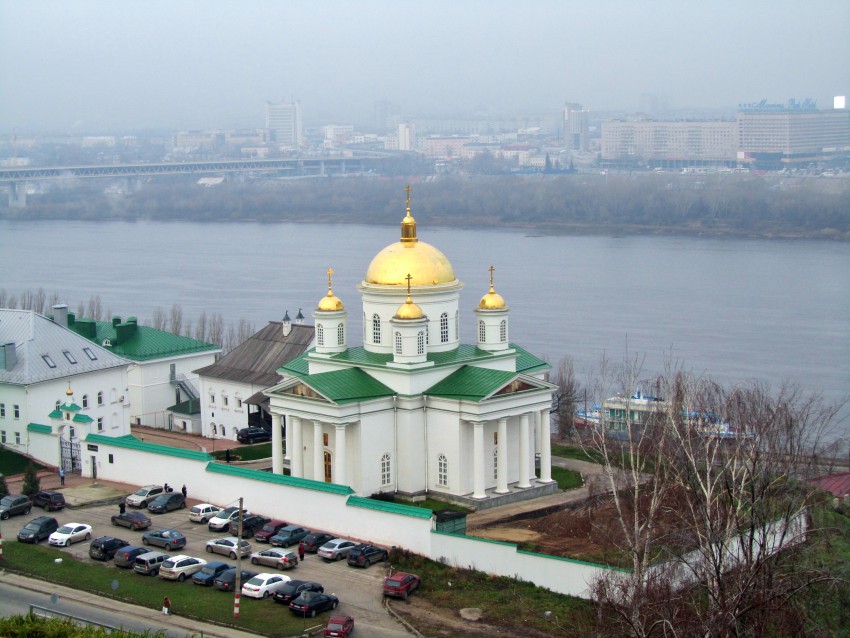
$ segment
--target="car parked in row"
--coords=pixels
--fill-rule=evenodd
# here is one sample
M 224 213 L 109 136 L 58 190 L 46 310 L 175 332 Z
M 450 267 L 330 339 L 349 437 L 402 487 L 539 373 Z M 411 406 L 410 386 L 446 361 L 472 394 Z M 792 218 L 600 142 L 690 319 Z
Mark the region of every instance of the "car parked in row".
M 64 495 L 60 492 L 49 490 L 42 490 L 35 495 L 32 500 L 32 504 L 42 508 L 46 511 L 57 511 L 62 509 L 65 507 L 66 503 Z
M 186 507 L 185 498 L 181 492 L 169 492 L 158 496 L 149 502 L 147 508 L 150 512 L 159 514 Z
M 280 570 L 290 569 L 298 565 L 298 557 L 294 552 L 283 549 L 269 549 L 251 554 L 251 563 L 255 565 L 262 565 L 274 567 Z
M 207 563 L 202 569 L 193 574 L 192 579 L 192 583 L 198 585 L 210 587 L 213 585 L 215 579 L 224 572 L 232 568 L 229 564 L 219 561 L 213 561 Z
M 334 539 L 334 536 L 330 534 L 321 532 L 312 532 L 305 536 L 302 541 L 305 547 L 305 551 L 311 553 L 317 553 L 319 548 L 327 542 Z
M 118 514 L 111 517 L 111 521 L 113 525 L 126 527 L 134 531 L 150 528 L 152 520 L 141 511 L 126 511 L 122 514 Z
M 397 572 L 384 579 L 383 584 L 383 596 L 395 597 L 407 600 L 408 596 L 418 590 L 420 586 L 420 577 L 414 574 L 405 572 Z
M 168 551 L 185 547 L 187 541 L 185 536 L 177 530 L 173 529 L 162 529 L 148 532 L 142 534 L 142 543 L 145 545 L 152 545 L 162 547 Z
M 127 541 L 116 537 L 106 536 L 95 538 L 90 544 L 89 549 L 89 556 L 94 559 L 104 561 L 113 559 L 118 550 L 129 545 Z
M 317 553 L 319 557 L 329 561 L 341 560 L 347 557 L 350 550 L 358 544 L 353 541 L 341 538 L 337 538 L 329 541 L 320 547 Z
M 135 572 L 144 575 L 157 576 L 162 565 L 166 561 L 172 557 L 168 554 L 156 551 L 148 551 L 137 556 L 133 564 L 133 568 Z
M 115 554 L 113 558 L 113 562 L 117 567 L 132 568 L 136 558 L 143 554 L 150 552 L 149 548 L 142 546 L 128 545 L 119 549 Z
M 256 515 L 249 515 L 242 518 L 242 538 L 250 538 L 268 522 L 271 520 L 267 517 Z M 229 533 L 233 535 L 238 535 L 239 522 L 238 518 L 230 521 Z
M 271 537 L 278 533 L 283 528 L 287 526 L 286 521 L 276 520 L 273 519 L 269 521 L 260 529 L 254 532 L 254 541 L 267 543 Z
M 229 507 L 222 510 L 216 515 L 208 521 L 208 529 L 211 531 L 222 531 L 228 528 L 232 520 L 238 519 L 239 513 L 239 507 Z M 243 517 L 247 516 L 250 512 L 247 510 L 243 510 Z
M 47 538 L 58 529 L 58 523 L 55 518 L 44 516 L 40 516 L 30 521 L 18 532 L 17 539 L 21 542 L 37 543 Z
M 349 550 L 347 560 L 349 565 L 354 566 L 367 567 L 376 562 L 384 561 L 388 559 L 390 553 L 386 549 L 369 544 L 359 544 Z
M 237 551 L 244 557 L 250 555 L 252 550 L 250 543 L 232 536 L 216 539 L 212 539 L 206 543 L 206 552 L 226 555 L 235 560 L 237 557 Z
M 336 609 L 339 603 L 338 597 L 333 594 L 311 591 L 305 591 L 289 603 L 289 608 L 291 612 L 301 616 L 315 617 L 320 612 Z
M 151 485 L 142 487 L 125 499 L 125 503 L 127 506 L 140 508 L 146 508 L 149 502 L 159 495 L 165 492 L 164 486 Z
M 0 499 L 0 519 L 5 520 L 15 515 L 28 514 L 32 508 L 32 503 L 26 495 L 20 494 L 8 494 Z
M 273 596 L 274 601 L 288 606 L 290 602 L 299 596 L 303 592 L 307 591 L 320 592 L 324 592 L 324 587 L 320 584 L 315 582 L 299 580 L 291 580 L 287 584 L 276 591 Z
M 272 437 L 271 432 L 261 427 L 251 427 L 240 429 L 237 434 L 237 440 L 241 443 L 246 443 L 251 444 L 270 441 Z
M 212 504 L 206 503 L 202 503 L 191 507 L 189 514 L 189 520 L 195 522 L 202 523 L 206 523 L 220 512 L 221 508 Z
M 69 523 L 60 527 L 50 535 L 48 541 L 50 545 L 66 547 L 73 543 L 91 539 L 92 533 L 92 528 L 90 525 L 78 523 Z
M 219 590 L 229 592 L 234 590 L 237 571 L 236 567 L 232 567 L 215 578 L 213 583 L 213 587 Z M 247 582 L 252 578 L 257 575 L 256 572 L 244 570 L 242 570 L 240 574 L 240 588 L 241 590 L 241 585 Z
M 166 580 L 175 580 L 182 582 L 186 579 L 202 569 L 207 563 L 206 559 L 197 558 L 186 555 L 177 555 L 171 557 L 163 562 L 159 570 L 159 577 Z
M 291 580 L 288 576 L 270 573 L 259 573 L 245 583 L 242 587 L 242 595 L 253 598 L 266 598 L 271 595 Z
M 354 629 L 354 618 L 345 614 L 333 614 L 329 619 L 324 631 L 324 638 L 346 638 L 351 635 Z
M 289 525 L 280 529 L 277 534 L 270 537 L 269 541 L 272 546 L 287 547 L 298 543 L 311 532 L 307 529 L 293 525 Z

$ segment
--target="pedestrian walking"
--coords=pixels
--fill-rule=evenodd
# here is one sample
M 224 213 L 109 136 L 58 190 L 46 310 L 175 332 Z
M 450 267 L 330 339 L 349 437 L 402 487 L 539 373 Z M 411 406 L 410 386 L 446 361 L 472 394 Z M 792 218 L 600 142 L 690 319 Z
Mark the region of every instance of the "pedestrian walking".
M 171 615 L 171 602 L 168 596 L 165 596 L 163 600 L 162 607 L 162 613 L 165 615 Z
M 298 547 L 299 561 L 303 561 L 305 557 L 305 550 L 306 550 L 304 542 L 300 542 Z
M 164 492 L 167 493 L 172 491 L 172 488 L 168 485 L 167 481 L 164 485 Z
M 227 448 L 226 451 L 225 455 L 226 463 L 230 463 L 231 461 L 231 453 L 229 448 Z
M 123 515 L 126 511 L 126 506 L 124 500 L 121 500 L 119 504 L 119 514 Z
M 185 484 L 182 487 L 181 491 L 184 498 L 184 500 L 187 496 L 187 488 Z
M 65 472 L 63 467 L 59 467 L 58 474 L 59 474 L 60 482 L 60 486 L 64 486 L 65 484 Z

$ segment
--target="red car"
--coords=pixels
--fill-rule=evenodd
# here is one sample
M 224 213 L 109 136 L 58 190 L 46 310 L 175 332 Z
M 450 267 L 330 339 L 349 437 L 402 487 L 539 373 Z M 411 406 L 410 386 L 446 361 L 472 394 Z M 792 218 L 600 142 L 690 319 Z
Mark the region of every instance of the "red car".
M 397 572 L 384 579 L 383 586 L 383 592 L 384 596 L 398 597 L 407 600 L 408 596 L 418 589 L 420 585 L 420 577 L 414 574 L 403 572 Z
M 325 629 L 324 634 L 324 638 L 344 638 L 348 636 L 353 632 L 354 626 L 354 619 L 350 616 L 343 614 L 334 614 L 330 617 Z
M 254 539 L 255 541 L 264 543 L 269 542 L 270 537 L 278 533 L 281 529 L 287 525 L 286 521 L 276 520 L 270 520 L 260 529 L 254 531 Z

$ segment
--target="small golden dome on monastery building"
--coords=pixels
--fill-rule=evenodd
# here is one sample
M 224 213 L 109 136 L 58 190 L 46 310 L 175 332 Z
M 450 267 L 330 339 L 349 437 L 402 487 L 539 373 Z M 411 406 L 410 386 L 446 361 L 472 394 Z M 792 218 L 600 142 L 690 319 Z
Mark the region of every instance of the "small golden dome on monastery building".
M 490 271 L 490 287 L 489 292 L 482 297 L 478 307 L 481 309 L 491 310 L 506 309 L 506 303 L 503 297 L 499 294 L 495 292 L 493 278 L 493 274 L 495 269 L 491 264 Z
M 405 320 L 418 319 L 424 318 L 424 314 L 420 307 L 411 300 L 411 282 L 413 281 L 413 277 L 411 274 L 407 274 L 405 278 L 407 285 L 407 299 L 398 309 L 393 318 Z
M 330 267 L 327 272 L 328 276 L 328 293 L 319 301 L 317 309 L 320 311 L 340 311 L 344 309 L 343 303 L 339 298 L 335 296 L 332 290 L 332 277 L 333 271 Z

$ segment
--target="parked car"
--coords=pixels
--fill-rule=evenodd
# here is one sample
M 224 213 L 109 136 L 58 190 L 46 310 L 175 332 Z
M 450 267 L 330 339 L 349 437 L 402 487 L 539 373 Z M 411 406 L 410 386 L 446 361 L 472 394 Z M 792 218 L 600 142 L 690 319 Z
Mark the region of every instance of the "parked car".
M 73 543 L 90 539 L 92 534 L 92 528 L 90 525 L 78 523 L 69 523 L 60 527 L 49 536 L 49 544 L 55 546 L 68 546 Z
M 171 557 L 163 562 L 159 570 L 159 577 L 166 580 L 175 580 L 181 582 L 199 571 L 207 564 L 207 560 L 184 555 L 177 555 Z
M 141 546 L 128 545 L 119 549 L 115 554 L 113 558 L 113 562 L 117 567 L 132 568 L 137 557 L 150 551 L 147 547 Z
M 142 508 L 146 508 L 150 500 L 151 500 L 158 495 L 163 494 L 165 491 L 163 486 L 150 485 L 142 487 L 131 495 L 126 498 L 125 502 L 127 506 Z
M 255 565 L 264 565 L 274 567 L 280 570 L 289 569 L 298 565 L 298 557 L 295 552 L 284 550 L 286 549 L 269 549 L 251 554 L 251 563 Z
M 334 536 L 330 534 L 319 532 L 312 532 L 304 537 L 302 541 L 305 546 L 305 551 L 311 553 L 316 553 L 320 547 L 328 541 L 333 540 Z
M 266 598 L 271 595 L 281 587 L 291 580 L 288 576 L 270 573 L 261 573 L 248 580 L 242 587 L 242 595 L 253 598 Z
M 185 498 L 181 492 L 170 492 L 159 495 L 148 503 L 147 509 L 153 513 L 163 513 L 186 507 Z
M 286 521 L 276 520 L 269 520 L 261 529 L 254 531 L 254 539 L 255 541 L 264 543 L 269 542 L 270 537 L 278 533 L 278 531 L 287 525 Z
M 162 547 L 169 551 L 185 547 L 187 541 L 185 536 L 179 531 L 172 529 L 162 529 L 148 532 L 142 534 L 142 543 L 145 545 L 152 545 Z
M 273 597 L 275 602 L 287 605 L 299 595 L 305 591 L 323 592 L 325 588 L 320 584 L 315 582 L 299 580 L 291 580 L 287 584 L 276 591 Z
M 225 538 L 213 539 L 206 543 L 206 551 L 209 553 L 214 553 L 226 555 L 235 560 L 237 557 L 237 546 L 242 558 L 251 554 L 252 549 L 251 545 L 247 541 L 238 539 L 235 537 L 223 537 Z
M 58 529 L 58 524 L 55 518 L 44 516 L 40 516 L 28 522 L 18 533 L 17 537 L 18 541 L 23 542 L 37 543 L 47 538 Z
M 216 515 L 208 521 L 208 529 L 211 531 L 222 531 L 228 528 L 231 521 L 239 516 L 239 507 L 229 507 L 222 510 Z M 243 510 L 243 517 L 247 516 L 250 512 L 247 510 Z
M 246 517 L 243 517 L 242 526 L 242 538 L 249 538 L 253 536 L 255 532 L 262 528 L 270 519 L 259 515 L 250 515 Z M 235 536 L 238 530 L 239 523 L 238 518 L 230 521 L 229 533 Z
M 315 617 L 319 612 L 335 609 L 339 603 L 337 596 L 321 592 L 309 591 L 305 591 L 289 603 L 289 610 L 297 615 Z
M 219 561 L 213 561 L 207 563 L 202 569 L 193 574 L 192 579 L 193 584 L 211 587 L 216 577 L 232 568 L 229 564 Z
M 135 531 L 146 529 L 151 526 L 151 519 L 146 515 L 140 511 L 126 511 L 125 513 L 111 516 L 111 521 L 113 525 L 127 527 L 132 530 Z
M 359 544 L 349 550 L 347 560 L 349 565 L 367 567 L 376 562 L 387 560 L 389 556 L 389 550 L 369 544 Z
M 61 492 L 48 490 L 39 491 L 33 498 L 31 503 L 35 506 L 41 507 L 47 511 L 55 511 L 63 509 L 65 507 L 66 503 L 64 496 Z
M 269 539 L 270 544 L 274 546 L 288 547 L 299 542 L 311 532 L 304 528 L 293 525 L 289 525 L 284 527 Z
M 133 566 L 134 572 L 144 575 L 157 576 L 162 564 L 167 560 L 171 558 L 170 554 L 154 551 L 143 553 L 136 557 Z
M 235 584 L 237 569 L 233 567 L 218 576 L 213 583 L 213 587 L 219 590 L 228 592 L 233 591 Z M 241 590 L 241 585 L 247 582 L 252 578 L 257 575 L 256 572 L 244 570 L 242 570 L 240 576 L 240 588 Z
M 5 520 L 14 515 L 27 514 L 31 511 L 32 503 L 26 495 L 20 494 L 9 494 L 0 499 L 0 519 Z
M 205 523 L 218 514 L 222 510 L 219 507 L 208 503 L 202 503 L 191 507 L 189 514 L 189 519 L 194 522 Z
M 319 557 L 329 561 L 336 560 L 341 560 L 347 557 L 350 550 L 358 544 L 353 541 L 341 538 L 337 538 L 327 542 L 319 548 L 317 553 Z
M 346 638 L 351 635 L 354 629 L 354 618 L 345 614 L 333 614 L 329 619 L 324 631 L 324 638 Z
M 402 598 L 403 600 L 407 600 L 408 596 L 419 589 L 420 585 L 420 577 L 411 573 L 401 572 L 397 572 L 384 579 L 383 584 L 383 595 L 386 596 Z
M 99 560 L 112 560 L 118 550 L 129 545 L 127 541 L 116 537 L 106 536 L 95 538 L 91 543 L 89 549 L 89 556 L 94 559 Z
M 237 440 L 241 443 L 245 443 L 254 444 L 252 443 L 271 441 L 271 432 L 261 427 L 251 427 L 240 429 L 237 435 Z

